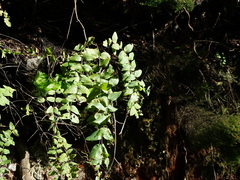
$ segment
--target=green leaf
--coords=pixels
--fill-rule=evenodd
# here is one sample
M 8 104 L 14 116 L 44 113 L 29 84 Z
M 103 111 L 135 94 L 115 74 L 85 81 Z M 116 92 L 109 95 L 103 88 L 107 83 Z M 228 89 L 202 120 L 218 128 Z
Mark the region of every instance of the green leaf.
M 61 115 L 61 113 L 57 107 L 54 107 L 54 114 L 59 115 Z
M 59 160 L 60 163 L 68 161 L 68 157 L 66 153 L 64 153 L 60 155 Z
M 123 68 L 120 70 L 125 71 L 130 71 L 131 69 L 131 65 L 129 64 L 123 64 Z
M 88 105 L 88 107 L 90 110 L 93 106 L 94 107 L 98 110 L 101 111 L 106 111 L 106 107 L 104 107 L 102 103 L 101 103 L 96 99 L 92 100 Z
M 15 129 L 15 127 L 13 123 L 11 121 L 9 124 L 9 128 L 11 131 Z
M 118 109 L 111 105 L 108 105 L 107 108 L 108 108 L 110 112 L 116 112 Z
M 90 124 L 98 125 L 105 124 L 106 124 L 110 116 L 111 115 L 102 115 L 98 117 Z
M 131 63 L 131 70 L 134 71 L 136 67 L 136 61 L 134 59 Z
M 112 101 L 116 101 L 118 99 L 122 92 L 120 91 L 111 93 L 108 95 L 108 99 Z
M 3 149 L 3 152 L 2 153 L 6 155 L 11 153 L 10 152 L 8 149 Z
M 102 139 L 102 133 L 100 129 L 99 129 L 95 131 L 91 134 L 91 135 L 86 138 L 87 141 L 97 141 Z
M 103 41 L 103 46 L 106 47 L 108 47 L 108 41 L 106 40 Z
M 129 63 L 129 59 L 127 54 L 125 53 L 127 52 L 121 51 L 118 56 L 119 63 L 122 65 L 127 64 Z
M 77 94 L 78 90 L 78 87 L 75 85 L 71 85 L 73 86 L 68 86 L 68 87 L 64 92 L 64 94 Z
M 60 88 L 61 86 L 62 85 L 58 83 L 60 82 L 54 82 L 50 84 L 46 87 L 46 91 L 56 90 Z
M 96 98 L 101 92 L 101 90 L 97 87 L 93 87 L 95 88 L 91 88 L 90 91 L 89 95 L 88 96 L 88 100 L 89 102 Z
M 16 90 L 8 86 L 4 85 L 2 86 L 5 88 L 0 88 L 1 89 L 0 94 L 3 94 L 5 96 L 13 97 L 13 92 Z
M 10 101 L 4 96 L 0 94 L 0 106 L 3 106 L 11 104 L 10 103 Z
M 75 52 L 76 51 L 80 51 L 84 49 L 86 47 L 84 45 L 80 44 L 78 44 L 78 45 L 74 47 Z
M 63 99 L 63 98 L 58 97 L 54 100 L 58 103 L 61 103 Z
M 19 133 L 18 133 L 17 129 L 15 129 L 11 132 L 16 136 L 19 137 Z
M 80 122 L 78 116 L 74 114 L 71 114 L 71 120 L 70 118 L 71 122 L 78 124 Z
M 68 104 L 63 104 L 65 105 L 61 106 L 59 110 L 61 111 L 65 110 L 69 111 L 70 109 L 70 105 Z
M 141 76 L 142 72 L 142 70 L 138 70 L 134 72 L 135 77 L 137 78 Z
M 134 92 L 132 88 L 128 88 L 127 86 L 125 93 L 124 91 L 124 96 L 126 96 L 130 95 Z
M 83 56 L 84 60 L 89 61 L 91 61 L 98 58 L 100 54 L 99 50 L 97 49 L 86 48 L 84 52 L 83 51 Z
M 111 87 L 109 83 L 102 83 L 100 86 L 101 89 L 105 92 L 107 92 Z
M 73 95 L 75 94 L 71 95 L 68 95 L 66 98 L 67 102 L 76 102 L 77 98 L 77 95 Z
M 5 160 L 1 162 L 0 163 L 2 165 L 3 165 L 11 163 L 11 160 Z M 5 180 L 4 178 L 3 180 Z M 0 174 L 1 174 L 1 173 L 0 172 Z
M 136 115 L 137 113 L 137 111 L 135 107 L 133 105 L 130 110 L 130 116 Z
M 46 109 L 46 113 L 53 114 L 54 110 L 52 106 L 49 106 L 47 110 Z
M 117 43 L 113 43 L 115 44 L 111 44 L 113 45 L 111 46 L 114 51 L 116 51 L 120 49 L 120 45 Z
M 102 133 L 104 139 L 111 141 L 115 140 L 114 139 L 111 132 L 109 128 L 103 127 L 100 129 Z
M 127 77 L 126 81 L 132 81 L 136 79 L 137 78 L 133 75 L 135 74 L 131 74 Z
M 116 32 L 114 32 L 112 36 L 112 41 L 113 43 L 117 43 L 118 39 L 118 36 Z
M 108 65 L 111 58 L 112 57 L 108 54 L 110 53 L 104 52 L 102 52 L 100 57 L 100 61 L 99 65 L 104 67 L 108 67 L 106 66 Z
M 132 94 L 129 100 L 129 102 L 137 102 L 139 100 L 139 96 L 136 92 Z
M 39 103 L 44 103 L 45 102 L 45 98 L 41 97 L 38 97 L 37 100 Z
M 88 72 L 92 71 L 92 67 L 90 65 L 86 64 L 82 65 L 82 67 L 84 72 Z
M 104 161 L 105 166 L 108 168 L 109 166 L 110 161 L 109 158 L 105 158 Z
M 71 119 L 71 115 L 68 111 L 67 113 L 65 113 L 61 115 L 61 119 Z
M 128 58 L 129 56 L 129 60 L 134 60 L 134 53 L 132 52 L 130 54 L 129 52 Z
M 130 53 L 131 52 L 133 48 L 133 44 L 129 44 L 124 47 L 124 50 L 126 53 Z
M 46 100 L 50 102 L 55 102 L 55 97 L 47 97 Z
M 70 111 L 76 114 L 77 115 L 79 115 L 80 114 L 77 107 L 73 105 L 70 106 Z
M 82 60 L 82 57 L 76 54 L 74 55 L 69 58 L 69 61 L 78 61 L 78 62 Z
M 93 84 L 93 83 L 91 79 L 85 75 L 81 75 L 81 81 L 84 85 L 88 86 L 92 86 Z
M 83 85 L 79 85 L 78 88 L 78 92 L 82 94 L 86 94 L 88 96 L 90 92 L 90 91 L 87 87 Z
M 139 82 L 140 81 L 136 80 L 129 83 L 127 83 L 126 82 L 125 87 L 132 88 L 139 86 Z
M 109 84 L 113 85 L 111 86 L 115 86 L 119 83 L 119 79 L 117 78 L 112 78 L 109 80 Z

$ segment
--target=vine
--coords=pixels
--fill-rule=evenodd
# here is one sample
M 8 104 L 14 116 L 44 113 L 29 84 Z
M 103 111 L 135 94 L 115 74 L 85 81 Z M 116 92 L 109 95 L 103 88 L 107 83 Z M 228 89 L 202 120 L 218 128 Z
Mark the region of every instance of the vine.
M 0 124 L 1 129 L 0 130 L 0 180 L 4 180 L 4 175 L 9 174 L 10 171 L 9 170 L 6 166 L 7 164 L 11 163 L 11 161 L 8 157 L 8 156 L 10 153 L 9 147 L 12 145 L 13 147 L 15 144 L 15 142 L 13 138 L 13 135 L 18 136 L 18 132 L 15 128 L 14 124 L 11 122 L 10 121 L 8 126 L 4 126 L 3 124 Z M 8 98 L 6 97 L 12 97 L 15 90 L 8 86 L 5 86 L 4 84 L 3 88 L 0 88 L 0 106 L 3 106 L 10 105 L 10 102 Z M 0 121 L 1 119 L 1 114 L 0 116 Z
M 120 107 L 125 107 L 126 115 L 134 116 L 138 119 L 141 114 L 141 106 L 143 98 L 143 92 L 148 94 L 149 89 L 145 87 L 145 83 L 138 78 L 142 75 L 142 70 L 136 70 L 136 62 L 134 59 L 133 44 L 129 44 L 123 47 L 122 42 L 118 42 L 118 37 L 115 32 L 110 39 L 103 41 L 103 48 L 102 52 L 95 44 L 92 36 L 84 44 L 80 44 L 75 47 L 72 55 L 65 56 L 60 65 L 61 72 L 50 77 L 49 75 L 43 72 L 38 72 L 34 82 L 37 88 L 38 102 L 42 104 L 46 107 L 45 116 L 51 123 L 49 130 L 53 130 L 53 146 L 49 149 L 48 154 L 55 156 L 49 159 L 55 162 L 55 168 L 54 173 L 59 173 L 66 176 L 70 179 L 76 175 L 73 161 L 75 155 L 71 146 L 61 134 L 59 126 L 62 122 L 77 125 L 84 123 L 91 125 L 97 129 L 85 139 L 88 141 L 98 142 L 92 148 L 88 157 L 89 164 L 93 166 L 96 172 L 96 179 L 100 179 L 102 175 L 102 167 L 108 168 L 110 163 L 108 148 L 115 141 L 113 134 L 117 133 L 111 128 L 113 124 L 116 131 L 116 122 L 115 113 Z M 62 163 L 69 168 L 63 168 Z

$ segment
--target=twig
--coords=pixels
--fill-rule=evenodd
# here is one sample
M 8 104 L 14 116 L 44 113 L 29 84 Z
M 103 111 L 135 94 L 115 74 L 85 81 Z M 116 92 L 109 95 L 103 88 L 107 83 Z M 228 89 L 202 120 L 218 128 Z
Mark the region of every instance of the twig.
M 66 38 L 63 43 L 62 45 L 62 49 L 64 45 L 67 40 L 68 40 L 71 29 L 72 21 L 75 10 L 74 12 L 74 7 L 73 9 L 69 23 L 68 31 L 66 37 Z
M 120 135 L 121 135 L 125 126 L 126 121 L 128 117 L 129 112 L 129 110 L 126 114 L 123 125 L 119 134 Z
M 114 128 L 114 146 L 113 159 L 110 166 L 109 167 L 108 173 L 112 167 L 114 163 L 114 161 L 118 162 L 116 159 L 117 144 L 117 134 L 116 130 L 117 132 L 116 125 L 117 127 L 117 122 L 116 117 L 114 112 L 113 114 Z
M 190 15 L 186 8 L 185 7 L 183 8 L 186 13 L 188 16 L 188 27 L 193 31 L 195 30 L 193 28 L 190 24 Z
M 84 25 L 83 25 L 78 16 L 77 7 L 77 0 L 74 0 L 74 6 L 75 16 L 80 25 L 81 25 L 83 32 L 85 40 L 86 42 L 87 38 L 87 35 L 86 34 Z
M 20 43 L 24 45 L 24 43 L 23 43 L 19 40 L 13 37 L 0 33 L 0 37 L 1 36 L 8 38 L 9 38 Z

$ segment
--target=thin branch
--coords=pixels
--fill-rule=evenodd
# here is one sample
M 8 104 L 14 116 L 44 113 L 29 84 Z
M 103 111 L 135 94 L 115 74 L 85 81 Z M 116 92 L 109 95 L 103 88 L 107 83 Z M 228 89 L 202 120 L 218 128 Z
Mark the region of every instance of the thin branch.
M 73 8 L 73 9 L 69 23 L 68 31 L 66 37 L 66 39 L 64 41 L 62 45 L 62 49 L 64 45 L 67 40 L 68 40 L 71 29 L 71 28 L 73 17 L 75 10 L 74 9 L 76 8 Z
M 183 8 L 186 13 L 188 17 L 188 26 L 193 32 L 194 30 L 190 23 L 190 15 L 186 8 L 185 7 Z
M 87 37 L 84 25 L 83 25 L 78 16 L 77 5 L 77 0 L 74 0 L 74 6 L 75 16 L 80 25 L 81 25 L 83 32 L 85 40 L 86 42 L 87 38 Z
M 126 114 L 123 125 L 119 134 L 120 135 L 121 135 L 125 126 L 126 121 L 128 117 L 129 112 L 129 110 Z
M 109 172 L 113 165 L 115 160 L 116 160 L 115 156 L 116 158 L 117 144 L 117 132 L 116 125 L 117 127 L 117 122 L 116 117 L 114 112 L 113 115 L 113 119 L 114 123 L 113 121 L 114 125 L 114 146 L 113 159 L 110 166 L 109 167 L 108 173 Z
M 13 37 L 0 33 L 0 37 L 1 36 L 8 38 L 9 38 L 20 43 L 24 45 L 24 43 L 23 43 L 19 40 Z

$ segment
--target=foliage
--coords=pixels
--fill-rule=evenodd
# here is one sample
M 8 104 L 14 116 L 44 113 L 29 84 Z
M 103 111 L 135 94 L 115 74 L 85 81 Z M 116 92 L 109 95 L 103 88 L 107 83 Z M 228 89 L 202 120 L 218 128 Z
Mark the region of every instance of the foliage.
M 137 118 L 141 115 L 141 105 L 143 98 L 142 92 L 148 93 L 148 89 L 146 89 L 143 81 L 138 80 L 142 73 L 142 70 L 136 70 L 136 63 L 134 59 L 133 45 L 129 44 L 123 47 L 122 42 L 118 43 L 118 37 L 115 32 L 112 37 L 103 42 L 104 49 L 111 52 L 103 51 L 102 53 L 98 47 L 93 44 L 94 38 L 90 37 L 85 44 L 80 44 L 75 47 L 73 55 L 67 55 L 61 64 L 61 72 L 51 77 L 47 74 L 39 71 L 34 82 L 37 88 L 38 102 L 44 104 L 46 108 L 45 112 L 48 119 L 51 123 L 50 128 L 54 133 L 53 139 L 54 143 L 48 153 L 53 154 L 58 151 L 59 156 L 54 159 L 59 161 L 56 169 L 60 169 L 61 173 L 66 175 L 71 179 L 71 167 L 73 164 L 69 165 L 69 171 L 65 171 L 60 167 L 62 162 L 66 163 L 74 157 L 69 144 L 61 136 L 58 124 L 63 122 L 77 125 L 82 123 L 86 123 L 95 127 L 96 129 L 91 135 L 86 138 L 87 141 L 97 141 L 98 143 L 92 147 L 89 157 L 89 163 L 94 166 L 95 171 L 99 171 L 103 164 L 107 169 L 109 165 L 109 154 L 106 145 L 110 145 L 114 140 L 112 133 L 110 129 L 112 123 L 116 121 L 114 113 L 118 110 L 115 103 L 121 99 L 121 106 L 126 106 L 126 113 Z M 62 146 L 59 147 L 57 139 L 62 139 Z
M 49 148 L 49 149 L 48 153 L 50 157 L 48 158 L 51 160 L 50 165 L 52 167 L 50 172 L 49 175 L 54 176 L 54 179 L 59 179 L 59 176 L 64 175 L 69 179 L 77 177 L 76 170 L 77 172 L 76 164 L 73 160 L 75 156 L 76 155 L 72 153 L 73 149 L 72 150 L 70 143 L 69 145 L 64 137 L 63 138 L 59 131 L 57 131 L 55 136 L 53 136 L 53 146 Z
M 10 153 L 9 146 L 13 145 L 14 147 L 15 143 L 14 140 L 12 136 L 13 135 L 18 136 L 18 132 L 15 128 L 14 124 L 11 122 L 9 122 L 9 125 L 7 129 L 5 130 L 2 129 L 4 128 L 1 128 L 0 137 L 0 179 L 4 179 L 1 175 L 3 175 L 6 173 L 8 173 L 8 169 L 5 167 L 4 167 L 5 165 L 10 163 L 12 161 L 7 157 Z M 3 88 L 0 88 L 0 106 L 5 106 L 10 104 L 9 98 L 8 100 L 7 97 L 12 97 L 13 93 L 15 90 L 8 86 L 5 86 L 4 84 Z M 1 124 L 0 123 L 0 127 L 5 127 Z M 0 119 L 1 121 L 1 117 L 0 115 Z
M 194 1 L 192 0 L 180 0 L 182 1 L 176 0 L 142 0 L 142 3 L 140 4 L 147 6 L 155 8 L 165 9 L 166 8 L 172 10 L 174 10 L 175 12 L 182 11 L 184 7 L 185 8 L 190 11 L 193 10 L 194 6 Z
M 3 16 L 4 22 L 8 27 L 11 27 L 10 16 L 9 16 L 7 11 L 2 9 L 1 3 L 0 5 L 0 16 Z

